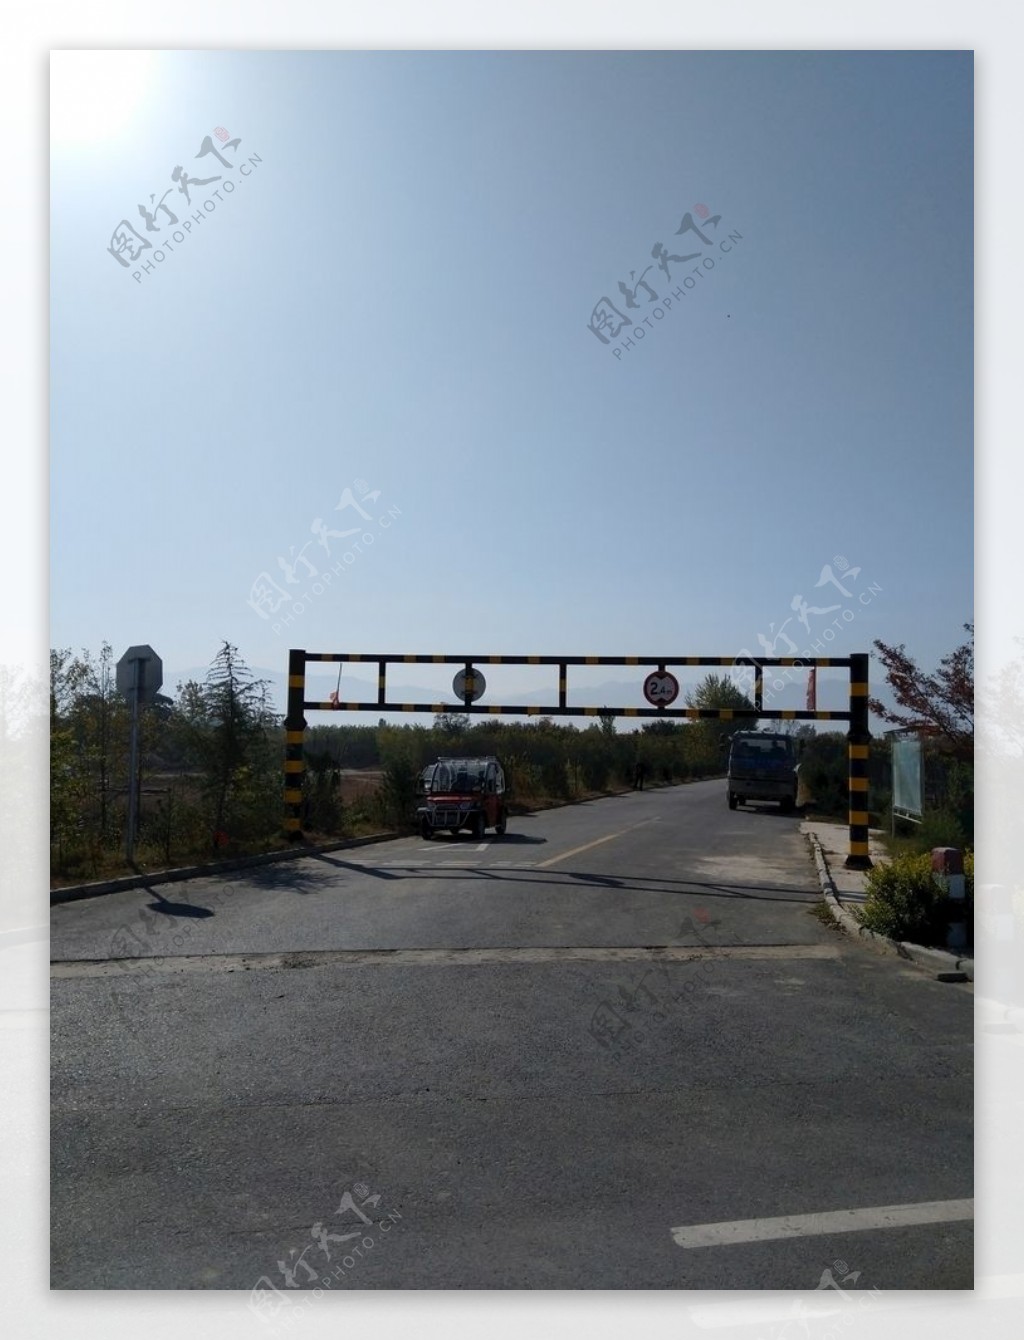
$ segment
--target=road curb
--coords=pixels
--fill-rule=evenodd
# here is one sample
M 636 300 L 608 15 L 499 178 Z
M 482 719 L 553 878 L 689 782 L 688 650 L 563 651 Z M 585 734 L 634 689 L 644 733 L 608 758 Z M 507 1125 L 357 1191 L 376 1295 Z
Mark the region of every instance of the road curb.
M 225 861 L 185 867 L 139 875 L 128 876 L 81 885 L 50 890 L 50 906 L 121 891 L 205 877 L 215 877 L 223 873 L 267 865 L 286 860 L 291 860 L 393 840 L 402 835 L 390 832 L 316 845 L 303 845 L 276 852 L 237 858 Z
M 821 845 L 815 834 L 807 832 L 825 901 L 834 918 L 842 928 L 878 952 L 909 961 L 931 972 L 939 981 L 974 981 L 974 959 L 960 957 L 950 952 L 917 945 L 910 942 L 899 942 L 871 930 L 861 924 L 854 914 L 842 905 Z

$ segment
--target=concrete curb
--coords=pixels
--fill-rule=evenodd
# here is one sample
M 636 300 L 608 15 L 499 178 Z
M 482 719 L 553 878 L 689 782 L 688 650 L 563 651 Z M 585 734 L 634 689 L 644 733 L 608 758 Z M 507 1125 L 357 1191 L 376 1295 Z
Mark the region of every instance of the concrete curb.
M 231 860 L 125 877 L 50 890 L 50 906 L 111 893 L 197 878 L 216 877 L 223 873 L 268 865 L 285 860 L 291 860 L 393 840 L 403 835 L 396 833 L 382 833 L 359 838 L 344 839 L 316 846 L 302 845 L 276 852 L 237 858 Z
M 910 942 L 899 942 L 873 931 L 862 925 L 855 915 L 842 905 L 819 840 L 812 832 L 807 835 L 810 843 L 824 898 L 834 918 L 844 930 L 866 943 L 878 952 L 910 961 L 934 974 L 939 981 L 974 981 L 974 959 L 960 957 L 950 952 L 917 945 Z

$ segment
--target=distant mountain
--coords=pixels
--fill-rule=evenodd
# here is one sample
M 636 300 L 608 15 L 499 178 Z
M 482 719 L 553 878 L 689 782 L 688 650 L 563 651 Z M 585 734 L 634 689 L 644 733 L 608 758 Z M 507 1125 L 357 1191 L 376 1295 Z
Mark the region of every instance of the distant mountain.
M 569 703 L 618 708 L 645 705 L 640 680 L 624 681 L 612 680 L 573 689 L 570 669 Z M 450 688 L 443 692 L 397 678 L 403 666 L 388 666 L 388 696 L 391 701 L 430 703 L 441 700 L 457 712 L 460 706 Z M 354 672 L 348 665 L 343 672 L 342 695 L 345 700 L 374 702 L 377 691 L 376 674 L 365 674 L 365 665 L 360 665 L 361 673 Z M 307 667 L 307 697 L 325 702 L 337 684 L 337 666 L 321 663 Z M 282 671 L 252 666 L 253 677 L 268 681 L 274 710 L 283 716 L 286 710 L 287 676 Z M 502 691 L 504 701 L 530 706 L 553 706 L 557 701 L 557 689 L 553 683 L 551 689 Z M 191 679 L 201 682 L 206 678 L 207 666 L 165 673 L 163 692 L 176 697 L 178 683 Z M 803 708 L 804 684 L 795 682 L 782 691 L 771 705 L 780 708 Z M 385 714 L 388 723 L 430 725 L 433 717 L 425 714 Z M 346 714 L 342 719 L 348 724 L 375 725 L 378 718 L 371 712 Z M 307 718 L 310 725 L 329 724 L 328 714 L 311 714 Z M 620 718 L 618 724 L 619 731 L 627 729 L 627 722 Z M 583 726 L 589 723 L 583 718 L 568 718 Z M 683 693 L 675 705 L 683 706 Z M 835 707 L 844 706 L 836 697 Z M 486 700 L 495 701 L 489 691 Z M 819 706 L 831 705 L 822 701 Z
M 607 681 L 588 687 L 573 689 L 570 679 L 569 702 L 611 707 L 642 706 L 644 701 L 638 681 Z M 391 677 L 399 667 L 388 667 L 388 696 L 391 701 L 418 702 L 446 701 L 455 712 L 460 706 L 450 688 L 444 692 Z M 376 698 L 377 688 L 376 676 L 368 677 L 345 669 L 342 682 L 342 695 L 346 700 L 371 702 Z M 337 684 L 337 667 L 319 666 L 307 667 L 307 696 L 326 700 Z M 281 672 L 263 667 L 251 667 L 254 678 L 268 681 L 274 709 L 284 715 L 287 699 L 287 675 Z M 557 688 L 553 683 L 551 688 L 537 690 L 509 691 L 502 694 L 505 700 L 529 706 L 553 706 L 557 701 Z M 175 697 L 178 685 L 190 679 L 204 682 L 208 667 L 167 672 L 164 677 L 164 692 Z M 428 724 L 432 717 L 390 714 L 390 720 Z M 375 724 L 372 714 L 367 711 L 365 725 Z M 327 724 L 326 714 L 322 721 L 318 718 L 310 724 Z

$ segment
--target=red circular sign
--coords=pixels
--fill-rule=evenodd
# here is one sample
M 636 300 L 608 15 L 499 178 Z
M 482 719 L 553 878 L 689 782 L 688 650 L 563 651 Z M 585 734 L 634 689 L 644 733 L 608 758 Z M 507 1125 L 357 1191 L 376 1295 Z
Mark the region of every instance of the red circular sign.
M 679 692 L 679 684 L 674 675 L 667 671 L 658 670 L 649 674 L 644 681 L 644 694 L 648 702 L 657 707 L 667 706 L 675 700 Z

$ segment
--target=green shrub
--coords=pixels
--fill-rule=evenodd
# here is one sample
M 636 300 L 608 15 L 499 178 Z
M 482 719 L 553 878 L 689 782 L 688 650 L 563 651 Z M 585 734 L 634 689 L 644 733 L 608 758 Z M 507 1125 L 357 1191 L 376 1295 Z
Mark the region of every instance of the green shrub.
M 385 750 L 385 763 L 381 785 L 378 792 L 380 821 L 399 829 L 410 829 L 414 826 L 417 795 L 418 768 L 411 753 L 400 748 Z
M 361 836 L 367 833 L 378 831 L 386 822 L 383 813 L 380 791 L 361 792 L 344 809 L 344 830 L 347 836 Z
M 569 776 L 565 762 L 560 760 L 555 760 L 542 764 L 540 771 L 540 783 L 543 793 L 550 797 L 560 799 L 568 799 L 571 790 Z
M 583 759 L 580 771 L 585 788 L 591 791 L 603 791 L 608 785 L 610 769 L 607 758 L 596 753 L 591 753 Z
M 324 764 L 322 760 L 311 756 L 305 778 L 306 826 L 314 832 L 336 837 L 343 831 L 344 817 L 341 795 L 340 770 Z
M 863 924 L 871 930 L 896 940 L 904 940 L 923 945 L 945 945 L 949 897 L 932 875 L 930 857 L 926 855 L 899 855 L 889 863 L 876 866 L 867 875 L 868 895 L 862 915 Z
M 930 810 L 926 809 L 916 833 L 917 844 L 922 852 L 930 852 L 935 847 L 955 847 L 962 850 L 966 846 L 967 835 L 958 814 L 948 807 Z

